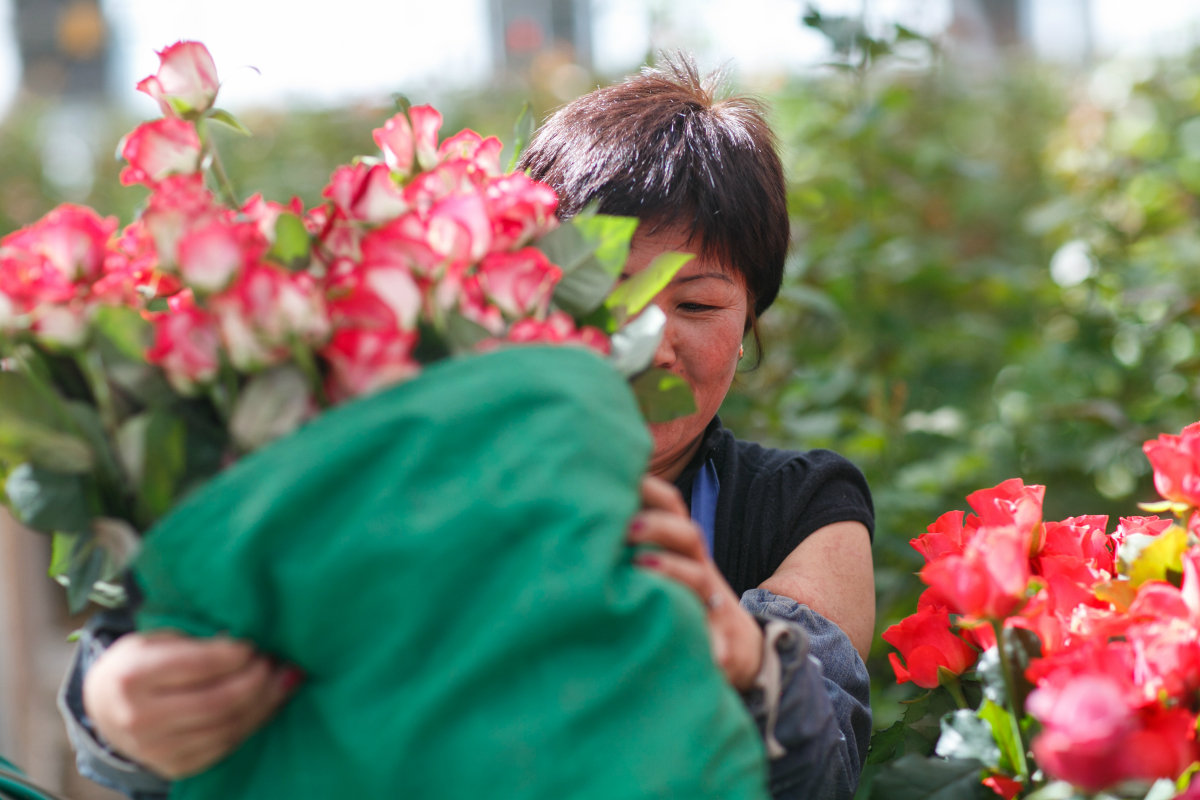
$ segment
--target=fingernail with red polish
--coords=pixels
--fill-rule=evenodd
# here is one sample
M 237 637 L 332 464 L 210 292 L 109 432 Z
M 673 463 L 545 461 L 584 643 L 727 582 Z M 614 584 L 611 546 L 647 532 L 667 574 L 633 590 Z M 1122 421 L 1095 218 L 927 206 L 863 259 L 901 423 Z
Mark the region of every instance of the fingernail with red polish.
M 636 560 L 640 565 L 652 568 L 658 567 L 661 563 L 661 559 L 654 555 L 647 554 L 638 556 Z

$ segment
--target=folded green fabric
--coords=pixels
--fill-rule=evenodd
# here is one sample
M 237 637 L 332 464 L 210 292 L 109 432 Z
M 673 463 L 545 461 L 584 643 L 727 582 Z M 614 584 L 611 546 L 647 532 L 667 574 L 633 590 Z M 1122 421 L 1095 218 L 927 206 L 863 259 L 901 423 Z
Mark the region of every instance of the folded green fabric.
M 143 629 L 174 627 L 200 636 L 225 631 L 306 669 L 308 680 L 274 721 L 218 766 L 175 785 L 172 798 L 490 798 L 758 798 L 767 798 L 765 756 L 753 721 L 711 661 L 702 607 L 684 588 L 631 565 L 624 529 L 634 510 L 651 443 L 628 386 L 601 358 L 576 348 L 521 347 L 437 364 L 409 383 L 328 412 L 300 431 L 242 460 L 186 500 L 149 533 L 134 572 L 146 597 L 138 621 Z

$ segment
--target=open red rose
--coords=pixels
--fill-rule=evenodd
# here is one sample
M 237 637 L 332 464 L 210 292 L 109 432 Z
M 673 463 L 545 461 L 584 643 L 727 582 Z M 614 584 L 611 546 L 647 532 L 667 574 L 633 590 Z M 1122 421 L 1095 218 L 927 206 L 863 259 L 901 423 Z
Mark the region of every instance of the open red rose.
M 1200 422 L 1185 427 L 1179 435 L 1162 434 L 1155 440 L 1145 442 L 1143 449 L 1154 470 L 1154 481 L 1156 489 L 1163 498 L 1195 507 L 1200 505 Z
M 977 655 L 974 649 L 950 630 L 949 614 L 944 607 L 927 606 L 884 631 L 882 638 L 900 651 L 899 657 L 894 652 L 888 655 L 898 683 L 910 681 L 921 687 L 931 689 L 939 685 L 939 668 L 944 668 L 959 676 L 976 662 Z
M 968 502 L 979 517 L 980 523 L 987 526 L 1005 526 L 1012 525 L 1022 532 L 1030 532 L 1036 534 L 1042 519 L 1042 503 L 1046 487 L 1038 485 L 1026 486 L 1020 478 L 1013 478 L 1005 481 L 992 488 L 975 492 L 967 497 Z
M 136 88 L 154 98 L 159 104 L 164 115 L 180 117 L 199 115 L 213 106 L 219 87 L 216 66 L 208 50 L 202 43 L 191 41 L 180 41 L 159 52 L 160 65 L 157 73 L 141 81 Z
M 1031 573 L 1028 554 L 1031 530 L 1011 525 L 982 526 L 972 533 L 961 555 L 950 554 L 928 564 L 920 573 L 921 578 L 943 598 L 952 612 L 982 619 L 1004 619 L 1025 601 L 1025 592 Z
M 951 511 L 943 515 L 927 528 L 927 532 L 909 541 L 910 545 L 920 553 L 928 563 L 948 555 L 961 555 L 963 551 L 964 529 L 963 523 L 964 511 Z

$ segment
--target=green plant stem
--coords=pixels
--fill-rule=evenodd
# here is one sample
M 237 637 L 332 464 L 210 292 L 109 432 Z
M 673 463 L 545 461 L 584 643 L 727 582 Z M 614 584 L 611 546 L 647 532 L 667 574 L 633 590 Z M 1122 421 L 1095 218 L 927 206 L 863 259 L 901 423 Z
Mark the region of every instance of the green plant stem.
M 205 149 L 211 160 L 211 170 L 226 201 L 234 208 L 240 208 L 240 202 L 224 167 L 218 150 L 205 120 L 201 120 L 196 123 L 198 127 L 202 126 L 202 140 L 205 144 Z
M 1001 622 L 994 620 L 991 623 L 995 634 L 1003 679 L 1005 684 L 1006 704 L 1010 719 L 1014 738 L 1017 744 L 1017 754 L 1018 764 L 1014 765 L 1022 778 L 1023 782 L 1028 786 L 1030 781 L 1030 773 L 1026 755 L 1027 746 L 1020 725 L 1020 717 L 1015 706 L 1015 689 L 1016 685 L 1005 649 L 1004 642 L 1004 629 Z
M 303 343 L 297 341 L 292 344 L 292 354 L 299 368 L 307 378 L 312 390 L 315 400 L 322 409 L 328 408 L 330 404 L 325 392 L 324 382 L 311 350 Z
M 94 349 L 89 349 L 75 354 L 76 361 L 87 381 L 97 404 L 97 409 L 102 423 L 106 431 L 110 434 L 115 434 L 119 422 L 114 404 L 111 387 L 105 374 L 100 354 Z
M 969 709 L 969 705 L 964 694 L 961 683 L 956 676 L 952 679 L 947 679 L 943 684 L 955 701 L 959 709 Z

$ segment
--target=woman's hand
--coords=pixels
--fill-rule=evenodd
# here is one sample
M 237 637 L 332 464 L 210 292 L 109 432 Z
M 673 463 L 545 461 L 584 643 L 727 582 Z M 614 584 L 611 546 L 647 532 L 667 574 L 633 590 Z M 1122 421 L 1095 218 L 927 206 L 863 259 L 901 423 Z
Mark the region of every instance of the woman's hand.
M 761 668 L 763 642 L 761 629 L 757 621 L 739 605 L 739 599 L 707 553 L 701 532 L 692 520 L 680 494 L 672 484 L 648 475 L 642 482 L 643 510 L 630 522 L 629 541 L 633 544 L 653 544 L 663 548 L 662 552 L 645 553 L 637 558 L 637 563 L 657 571 L 689 587 L 707 608 L 714 661 L 724 670 L 731 684 L 741 692 L 750 689 Z
M 200 772 L 232 751 L 275 713 L 303 678 L 295 667 L 277 666 L 246 643 L 225 638 L 197 639 L 169 633 L 131 634 L 119 638 L 87 672 L 83 687 L 84 708 L 102 737 L 120 754 L 167 778 L 176 779 Z

